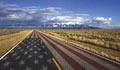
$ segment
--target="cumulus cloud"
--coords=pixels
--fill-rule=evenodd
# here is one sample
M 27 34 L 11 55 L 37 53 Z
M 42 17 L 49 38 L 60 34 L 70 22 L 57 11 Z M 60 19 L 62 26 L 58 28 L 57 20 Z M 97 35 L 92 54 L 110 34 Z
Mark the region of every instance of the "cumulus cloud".
M 89 14 L 71 14 L 71 16 L 80 17 L 89 16 Z
M 93 19 L 86 19 L 85 23 L 88 25 L 99 27 L 103 28 L 106 27 L 112 26 L 112 22 L 111 24 L 112 20 L 112 18 L 111 17 L 107 18 L 103 17 L 93 17 Z
M 30 10 L 26 11 L 26 15 L 28 15 L 32 17 L 32 20 L 40 21 L 41 22 L 45 22 L 49 21 L 50 17 L 53 16 L 60 14 L 61 13 L 57 10 L 60 8 L 42 8 L 38 9 L 28 9 Z
M 9 5 L 3 4 L 0 3 L 0 21 L 2 21 L 1 23 L 5 21 L 10 20 L 10 19 L 13 19 L 13 16 L 10 16 L 17 13 L 23 12 L 23 10 L 20 9 L 12 9 L 12 8 L 10 9 L 8 8 Z M 18 16 L 16 16 L 16 19 Z M 10 6 L 12 6 L 10 5 Z M 15 16 L 14 16 L 15 17 Z
M 33 9 L 29 8 L 28 8 L 26 12 L 29 12 L 27 13 L 32 14 L 36 13 L 39 14 L 37 12 L 44 14 L 54 15 L 55 14 L 59 14 L 60 12 L 56 10 L 59 8 L 55 8 L 49 7 L 51 8 L 38 8 L 40 9 L 36 8 L 31 8 Z
M 101 24 L 110 25 L 112 20 L 111 16 L 110 18 L 98 17 L 94 17 L 93 19 L 93 23 L 97 24 Z
M 8 18 L 10 20 L 20 20 L 18 21 L 22 20 L 20 21 L 31 20 L 32 18 L 32 17 L 28 15 L 22 14 L 23 15 L 11 14 L 13 15 L 9 15 Z
M 37 6 L 25 7 L 17 7 L 17 6 L 13 4 L 3 5 L 5 4 L 0 4 L 0 23 L 4 23 L 2 22 L 9 23 L 13 22 L 16 23 L 20 23 L 18 22 L 25 23 L 35 23 L 33 24 L 40 23 L 46 23 L 61 24 L 85 24 L 97 26 L 100 25 L 110 25 L 112 20 L 112 18 L 99 17 L 95 17 L 92 19 L 88 19 L 84 17 L 89 16 L 89 14 L 75 14 L 71 11 L 63 11 L 62 12 L 63 8 L 54 7 L 42 8 Z M 8 6 L 12 6 L 12 8 L 10 7 Z
M 7 10 L 6 8 L 7 7 L 2 4 L 0 4 L 0 17 L 5 17 L 10 14 Z
M 86 14 L 72 14 L 69 16 L 57 16 L 50 19 L 53 21 L 57 21 L 54 23 L 59 24 L 83 24 L 86 20 L 86 19 L 82 17 L 84 16 L 89 16 Z
M 27 22 L 34 22 L 32 21 L 39 23 L 47 23 L 54 22 L 59 23 L 57 22 L 62 22 L 66 23 L 64 22 L 71 24 L 69 23 L 75 24 L 73 23 L 77 23 L 77 24 L 83 20 L 83 19 L 80 14 L 78 14 L 70 16 L 59 16 L 57 15 L 72 13 L 71 11 L 62 11 L 62 12 L 60 11 L 64 8 L 53 7 L 43 8 L 41 8 L 37 6 L 33 6 L 29 7 L 19 7 L 11 8 L 3 7 L 5 8 L 1 7 L 0 9 L 1 9 L 3 10 L 0 10 L 4 12 L 0 13 L 1 14 L 0 19 L 1 20 L 3 21 L 1 22 L 5 21 L 9 21 L 7 20 L 12 21 L 17 21 L 15 22 L 19 21 L 18 22 L 22 21 Z M 11 5 L 9 6 L 13 6 L 15 5 Z M 2 16 L 3 14 L 4 16 L 4 17 Z
M 35 6 L 29 7 L 15 8 L 17 7 L 13 8 L 8 8 L 9 5 L 6 5 L 0 4 L 0 20 L 2 20 L 2 22 L 5 21 L 9 20 L 13 20 L 17 21 L 18 19 L 18 23 L 20 21 L 29 21 L 30 20 L 31 21 L 44 22 L 48 21 L 51 16 L 56 16 L 54 15 L 62 14 L 57 10 L 61 10 L 63 8 L 53 8 L 55 7 L 43 8 L 37 7 Z M 14 6 L 13 4 L 12 6 Z

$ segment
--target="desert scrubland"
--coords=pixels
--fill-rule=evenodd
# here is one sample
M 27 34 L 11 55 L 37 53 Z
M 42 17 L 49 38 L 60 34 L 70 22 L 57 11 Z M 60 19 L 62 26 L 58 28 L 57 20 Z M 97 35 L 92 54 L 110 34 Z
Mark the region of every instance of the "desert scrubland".
M 55 37 L 67 42 L 72 44 L 77 45 L 77 46 L 90 51 L 98 54 L 108 58 L 112 59 L 116 61 L 120 61 L 120 30 L 118 29 L 93 29 L 89 30 L 85 29 L 81 29 L 79 30 L 39 30 L 42 32 Z

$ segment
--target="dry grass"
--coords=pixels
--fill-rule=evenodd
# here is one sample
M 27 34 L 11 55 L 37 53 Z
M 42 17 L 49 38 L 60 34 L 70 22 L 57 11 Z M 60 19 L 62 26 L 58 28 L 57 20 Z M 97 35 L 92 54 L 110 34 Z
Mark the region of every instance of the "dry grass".
M 0 57 L 6 53 L 8 51 L 14 46 L 28 35 L 32 30 L 10 30 L 4 29 L 6 30 L 0 30 L 1 35 L 0 33 L 1 36 L 0 37 Z M 9 31 L 10 31 L 10 32 L 9 33 Z M 1 32 L 2 32 L 2 33 L 1 34 Z
M 0 29 L 0 36 L 5 35 L 7 35 L 20 32 L 20 31 L 24 31 L 23 30 L 17 29 Z
M 111 59 L 113 59 L 117 61 L 120 61 L 120 30 L 106 29 L 99 29 L 97 30 L 41 30 L 41 31 L 50 35 L 58 38 L 68 42 L 76 45 L 84 49 L 86 49 L 101 55 L 107 57 Z

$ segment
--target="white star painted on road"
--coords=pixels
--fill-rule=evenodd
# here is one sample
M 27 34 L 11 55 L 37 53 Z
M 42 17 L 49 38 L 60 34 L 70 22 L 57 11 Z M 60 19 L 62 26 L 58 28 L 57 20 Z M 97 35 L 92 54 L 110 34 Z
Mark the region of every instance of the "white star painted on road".
M 13 53 L 15 51 L 13 50 L 10 52 Z
M 10 62 L 7 61 L 4 65 L 5 66 L 9 66 Z
M 37 41 L 33 42 L 36 43 L 36 42 Z
M 47 55 L 49 53 L 45 52 L 43 53 Z
M 42 48 L 45 48 L 45 46 L 42 46 Z
M 38 56 L 40 57 L 41 60 L 43 57 L 43 55 Z
M 41 44 L 36 44 L 39 45 Z
M 23 65 L 25 61 L 23 60 L 22 60 L 18 63 L 21 65 Z
M 24 44 L 24 42 L 21 43 Z
M 22 49 L 19 51 L 24 51 L 24 49 Z
M 48 67 L 46 66 L 42 66 L 42 69 L 40 70 L 48 70 Z
M 17 56 L 16 59 L 20 59 L 20 56 Z
M 34 54 L 37 54 L 39 52 L 35 51 L 34 50 Z
M 29 48 L 29 46 L 25 47 L 28 48 Z
M 24 44 L 24 46 L 27 46 L 27 44 Z
M 39 63 L 37 59 L 36 58 L 33 62 L 35 63 L 33 64 L 38 64 Z
M 28 58 L 32 58 L 32 55 L 28 55 Z
M 28 49 L 31 51 L 34 49 L 32 48 Z
M 4 57 L 6 58 L 3 58 L 3 60 L 7 60 L 8 57 Z
M 18 49 L 21 49 L 21 47 L 18 47 Z
M 18 54 L 16 53 L 15 53 L 11 56 L 16 56 Z
M 39 51 L 41 51 L 41 48 L 38 48 Z
M 25 55 L 29 52 L 24 52 L 24 56 Z
M 33 46 L 33 42 L 31 45 Z
M 28 67 L 24 70 L 32 70 L 30 69 L 32 68 Z
M 37 48 L 37 46 L 33 46 L 36 48 Z

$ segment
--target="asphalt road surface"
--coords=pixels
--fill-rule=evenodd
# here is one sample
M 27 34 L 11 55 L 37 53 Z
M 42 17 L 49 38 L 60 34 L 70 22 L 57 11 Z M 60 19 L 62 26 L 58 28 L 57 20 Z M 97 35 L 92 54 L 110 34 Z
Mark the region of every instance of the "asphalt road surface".
M 1 57 L 0 62 L 0 70 L 120 70 L 120 63 L 118 63 L 103 57 L 95 54 L 91 52 L 87 51 L 75 46 L 73 46 L 69 44 L 59 40 L 53 37 L 49 36 L 37 31 L 33 31 L 32 33 L 16 46 L 9 51 L 5 56 Z

